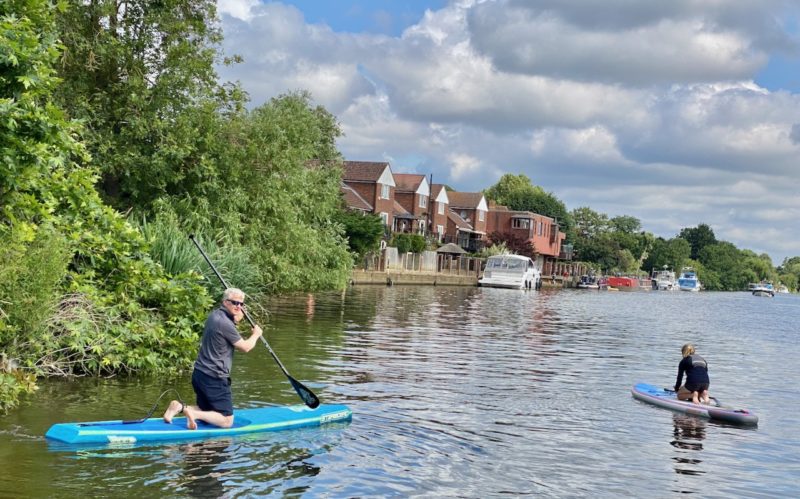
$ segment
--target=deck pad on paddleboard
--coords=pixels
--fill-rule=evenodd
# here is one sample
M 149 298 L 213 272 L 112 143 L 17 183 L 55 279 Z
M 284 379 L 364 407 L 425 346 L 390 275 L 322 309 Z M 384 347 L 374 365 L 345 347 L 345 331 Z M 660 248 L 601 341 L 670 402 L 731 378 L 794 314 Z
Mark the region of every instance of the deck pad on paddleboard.
M 634 398 L 657 406 L 692 415 L 742 425 L 757 425 L 758 417 L 747 409 L 720 405 L 695 404 L 690 401 L 682 401 L 677 399 L 674 391 L 667 390 L 645 383 L 637 383 L 631 391 Z
M 234 410 L 234 425 L 230 428 L 221 428 L 198 421 L 198 429 L 192 430 L 187 429 L 185 417 L 176 417 L 171 424 L 165 422 L 160 418 L 152 418 L 136 423 L 124 423 L 120 420 L 53 424 L 44 436 L 49 439 L 72 444 L 91 443 L 125 443 L 148 442 L 164 440 L 193 439 L 220 436 L 228 436 L 259 432 L 284 430 L 309 426 L 319 426 L 327 423 L 349 421 L 352 417 L 352 413 L 348 407 L 343 405 L 327 405 L 323 404 L 312 410 L 304 405 L 280 406 Z

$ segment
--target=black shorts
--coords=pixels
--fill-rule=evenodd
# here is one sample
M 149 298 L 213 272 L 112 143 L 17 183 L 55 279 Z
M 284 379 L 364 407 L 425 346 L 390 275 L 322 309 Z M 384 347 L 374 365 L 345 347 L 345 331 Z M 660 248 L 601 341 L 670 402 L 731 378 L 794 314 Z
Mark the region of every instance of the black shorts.
M 705 390 L 708 390 L 709 386 L 709 383 L 698 383 L 700 384 L 689 386 L 690 385 L 685 385 L 685 387 L 688 391 L 693 392 L 701 392 Z
M 226 416 L 231 416 L 233 413 L 233 408 L 231 386 L 231 382 L 230 378 L 218 378 L 210 376 L 195 368 L 192 375 L 192 385 L 196 394 L 196 400 L 199 408 L 204 411 L 214 411 Z

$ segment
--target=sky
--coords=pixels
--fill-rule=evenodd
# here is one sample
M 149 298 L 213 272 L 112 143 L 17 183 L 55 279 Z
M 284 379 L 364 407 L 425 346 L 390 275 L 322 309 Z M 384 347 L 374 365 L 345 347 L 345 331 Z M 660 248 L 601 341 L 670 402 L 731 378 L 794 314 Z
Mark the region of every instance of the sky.
M 336 143 L 346 160 L 389 161 L 393 172 L 432 175 L 434 183 L 444 183 L 459 191 L 478 192 L 495 184 L 503 174 L 523 174 L 565 203 L 568 210 L 586 206 L 610 217 L 628 215 L 640 219 L 643 229 L 668 240 L 684 229 L 707 223 L 719 239 L 770 257 L 775 265 L 800 253 L 800 3 L 795 0 L 413 0 L 296 1 L 218 0 L 226 55 L 241 55 L 243 63 L 218 69 L 222 80 L 240 82 L 255 107 L 289 91 L 305 90 L 339 120 L 344 134 Z

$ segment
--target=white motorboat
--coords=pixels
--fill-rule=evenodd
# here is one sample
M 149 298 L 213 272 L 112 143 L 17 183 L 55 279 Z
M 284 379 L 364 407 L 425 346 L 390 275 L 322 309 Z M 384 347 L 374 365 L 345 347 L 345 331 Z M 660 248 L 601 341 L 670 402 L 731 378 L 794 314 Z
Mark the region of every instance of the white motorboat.
M 519 255 L 496 255 L 488 257 L 482 277 L 478 281 L 479 286 L 492 287 L 524 289 L 539 289 L 541 286 L 541 275 L 539 270 L 531 258 Z
M 753 296 L 774 297 L 775 293 L 775 290 L 772 283 L 766 282 L 760 282 L 762 283 L 751 284 L 750 289 L 752 292 Z
M 680 276 L 678 278 L 678 286 L 681 291 L 687 291 L 696 292 L 700 290 L 701 284 L 698 278 L 696 273 L 692 267 L 684 267 L 681 272 Z
M 675 272 L 671 270 L 665 265 L 662 270 L 657 270 L 653 269 L 651 278 L 652 282 L 652 286 L 654 290 L 665 290 L 669 291 L 678 290 L 678 283 L 676 277 Z

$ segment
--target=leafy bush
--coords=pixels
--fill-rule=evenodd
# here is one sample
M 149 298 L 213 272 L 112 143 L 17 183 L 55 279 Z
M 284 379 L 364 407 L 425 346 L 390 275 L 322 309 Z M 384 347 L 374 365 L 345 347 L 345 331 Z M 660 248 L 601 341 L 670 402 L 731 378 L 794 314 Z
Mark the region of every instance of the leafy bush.
M 349 247 L 355 258 L 359 258 L 369 252 L 374 251 L 379 249 L 381 239 L 384 233 L 384 225 L 382 220 L 378 215 L 366 213 L 364 214 L 357 212 L 343 210 L 334 217 L 335 221 L 343 225 L 345 236 L 347 239 Z
M 0 345 L 5 346 L 7 352 L 17 354 L 14 344 L 19 337 L 34 336 L 43 329 L 44 324 L 61 294 L 61 284 L 66 274 L 70 256 L 65 238 L 49 225 L 26 237 L 20 235 L 12 228 L 0 229 L 0 275 L 4 276 L 0 282 Z M 31 241 L 24 241 L 29 237 L 33 237 Z
M 400 233 L 395 235 L 392 241 L 391 245 L 397 248 L 399 253 L 406 253 L 410 252 L 415 253 L 420 253 L 426 249 L 427 245 L 424 237 L 418 234 Z
M 163 207 L 157 214 L 152 222 L 142 219 L 139 226 L 148 244 L 150 256 L 164 268 L 168 274 L 175 275 L 195 271 L 204 277 L 203 283 L 211 296 L 220 297 L 223 290 L 217 277 L 188 236 L 192 233 L 230 286 L 237 287 L 244 290 L 250 297 L 263 293 L 258 266 L 253 263 L 248 249 L 234 242 L 224 233 L 219 233 L 217 238 L 206 236 L 202 233 L 182 228 L 174 212 L 168 207 Z
M 53 68 L 59 55 L 49 2 L 13 2 L 11 7 L 19 10 L 8 16 L 7 4 L 0 3 L 0 47 L 4 48 L 1 59 L 0 100 L 5 119 L 0 120 L 0 148 L 4 153 L 0 166 L 0 267 L 3 277 L 0 322 L 0 352 L 4 353 L 0 384 L 0 405 L 4 410 L 16 404 L 20 394 L 34 389 L 34 375 L 49 374 L 71 375 L 146 372 L 173 372 L 190 367 L 210 298 L 195 273 L 169 275 L 149 257 L 143 235 L 102 202 L 94 186 L 98 180 L 87 164 L 89 158 L 77 137 L 80 131 L 51 101 L 56 80 Z

